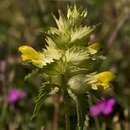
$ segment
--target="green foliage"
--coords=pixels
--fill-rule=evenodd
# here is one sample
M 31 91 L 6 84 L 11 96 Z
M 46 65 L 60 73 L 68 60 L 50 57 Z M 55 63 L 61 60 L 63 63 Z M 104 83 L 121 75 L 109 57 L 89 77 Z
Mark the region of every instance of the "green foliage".
M 42 83 L 42 85 L 39 90 L 38 95 L 35 100 L 36 105 L 35 106 L 32 118 L 35 118 L 33 117 L 37 116 L 38 113 L 40 108 L 43 103 L 43 102 L 49 95 L 50 89 L 51 91 L 51 87 L 49 83 L 50 82 L 44 82 L 46 83 Z

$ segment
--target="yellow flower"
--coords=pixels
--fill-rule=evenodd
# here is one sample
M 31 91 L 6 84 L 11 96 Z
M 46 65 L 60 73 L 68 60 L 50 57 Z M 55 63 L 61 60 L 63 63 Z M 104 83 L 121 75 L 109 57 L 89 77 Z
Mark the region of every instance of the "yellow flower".
M 100 48 L 100 47 L 99 43 L 95 42 L 91 44 L 88 46 L 88 47 L 95 50 L 99 50 Z
M 96 42 L 91 44 L 88 46 L 88 48 L 91 54 L 94 54 L 98 52 L 100 48 L 100 44 Z
M 97 90 L 99 86 L 100 87 L 103 87 L 105 89 L 109 88 L 111 85 L 111 83 L 110 83 L 115 77 L 115 76 L 112 72 L 108 71 L 104 71 L 106 72 L 102 72 L 98 74 L 97 74 L 90 78 L 89 83 L 90 84 L 92 85 L 92 89 Z
M 20 46 L 18 50 L 22 53 L 21 56 L 22 60 L 25 61 L 31 61 L 33 65 L 34 64 L 36 66 L 40 67 L 40 68 L 45 64 L 44 61 L 44 55 L 43 55 L 39 52 L 36 51 L 36 50 L 29 46 L 25 45 L 21 46 Z

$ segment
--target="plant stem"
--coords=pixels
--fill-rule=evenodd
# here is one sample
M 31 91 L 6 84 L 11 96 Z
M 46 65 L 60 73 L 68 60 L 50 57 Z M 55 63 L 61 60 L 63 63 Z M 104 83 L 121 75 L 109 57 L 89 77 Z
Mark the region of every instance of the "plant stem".
M 70 123 L 69 113 L 68 109 L 69 111 L 68 102 L 68 96 L 66 94 L 64 97 L 64 106 L 65 118 L 65 122 L 66 130 L 70 130 Z
M 97 130 L 101 130 L 100 127 L 99 122 L 97 117 L 94 117 L 95 125 Z
M 62 77 L 63 91 L 62 89 L 63 95 L 64 108 L 65 120 L 65 130 L 70 130 L 70 121 L 69 108 L 69 95 L 68 94 L 66 82 L 67 82 L 66 78 L 64 74 L 62 74 L 61 77 Z M 64 73 L 64 69 L 61 71 Z
M 8 105 L 6 100 L 4 96 L 4 100 L 3 98 L 4 102 L 3 100 L 3 106 L 1 115 L 1 119 L 0 122 L 3 123 L 4 123 L 6 118 L 7 110 Z
M 53 121 L 53 125 L 52 129 L 54 130 L 58 130 L 58 126 L 59 116 L 59 106 L 60 102 L 59 99 L 60 101 L 60 96 L 56 95 L 54 98 L 54 114 Z
M 106 125 L 104 121 L 102 124 L 102 130 L 106 130 Z
M 81 118 L 80 107 L 80 103 L 78 97 L 77 98 L 76 106 L 77 116 L 77 130 L 81 130 Z
M 4 124 L 4 123 L 6 120 L 7 110 L 8 106 L 7 99 L 5 95 L 7 95 L 7 90 L 8 82 L 6 82 L 6 76 L 5 71 L 4 69 L 1 75 L 0 74 L 1 79 L 0 79 L 2 83 L 2 85 L 3 91 L 2 89 L 3 93 L 4 96 L 3 97 L 3 102 L 1 115 L 0 120 L 0 124 Z M 5 65 L 6 67 L 6 63 L 5 61 Z

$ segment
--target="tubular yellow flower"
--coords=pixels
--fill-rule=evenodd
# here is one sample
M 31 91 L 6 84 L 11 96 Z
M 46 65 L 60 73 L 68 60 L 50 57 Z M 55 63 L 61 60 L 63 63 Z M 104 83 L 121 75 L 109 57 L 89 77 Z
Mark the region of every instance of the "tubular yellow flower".
M 111 85 L 110 81 L 112 81 L 115 77 L 113 73 L 109 71 L 104 71 L 106 72 L 102 72 L 100 73 L 95 75 L 96 79 L 97 79 L 96 86 L 100 86 L 104 88 L 105 89 L 109 88 Z
M 93 75 L 93 76 L 88 79 L 88 85 L 89 83 L 92 87 L 92 89 L 97 90 L 99 86 L 100 87 L 103 87 L 103 89 L 106 89 L 110 87 L 111 85 L 110 81 L 112 81 L 115 77 L 115 76 L 112 72 L 108 71 L 103 71 L 105 72 L 102 72 L 98 74 Z
M 113 77 L 115 77 L 113 73 L 109 71 L 104 71 L 106 72 L 102 72 L 96 75 L 97 79 L 104 82 L 109 82 L 115 78 Z
M 34 64 L 35 66 L 42 67 L 43 63 L 44 57 L 41 53 L 36 51 L 36 50 L 29 46 L 25 45 L 21 46 L 20 46 L 18 50 L 22 53 L 21 57 L 23 61 L 31 61 L 33 65 Z
M 99 51 L 100 47 L 100 44 L 97 42 L 95 42 L 91 44 L 87 47 L 90 49 L 92 49 L 96 51 Z
M 98 52 L 100 48 L 100 47 L 99 43 L 96 42 L 91 44 L 87 47 L 91 54 L 94 54 Z
M 99 43 L 96 42 L 91 44 L 87 47 L 98 51 L 100 48 L 100 47 Z

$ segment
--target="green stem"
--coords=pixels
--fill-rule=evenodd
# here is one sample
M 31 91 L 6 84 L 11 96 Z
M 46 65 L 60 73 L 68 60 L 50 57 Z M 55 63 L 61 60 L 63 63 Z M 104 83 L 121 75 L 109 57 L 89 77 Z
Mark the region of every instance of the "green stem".
M 69 95 L 68 94 L 66 82 L 67 82 L 66 78 L 64 74 L 62 74 L 61 77 L 62 77 L 63 91 L 62 89 L 64 102 L 64 107 L 65 121 L 65 130 L 70 130 L 70 121 L 69 108 L 69 103 L 68 105 L 69 101 Z M 64 73 L 64 69 L 61 71 Z
M 102 130 L 106 130 L 106 125 L 104 121 L 102 125 Z
M 70 123 L 69 113 L 68 109 L 69 111 L 68 102 L 68 97 L 66 96 L 64 96 L 64 106 L 65 118 L 65 122 L 66 130 L 70 130 Z
M 80 107 L 80 103 L 78 97 L 77 98 L 76 106 L 77 116 L 77 130 L 81 130 L 81 116 Z
M 1 120 L 0 119 L 1 123 L 3 122 L 4 123 L 6 119 L 7 109 L 8 105 L 6 99 L 4 99 L 3 108 L 2 107 Z
M 3 73 L 0 75 L 1 77 L 2 85 L 3 91 L 2 89 L 3 93 L 4 96 L 3 97 L 3 102 L 1 115 L 0 120 L 0 124 L 4 124 L 4 123 L 6 120 L 7 111 L 8 105 L 7 100 L 5 96 L 6 94 L 7 96 L 7 88 L 8 84 L 5 79 L 6 79 L 5 73 Z
M 60 100 L 60 96 L 56 95 L 55 97 L 54 95 L 54 113 L 53 120 L 53 124 L 52 127 L 53 125 L 52 129 L 54 130 L 58 130 L 59 114 Z
M 95 125 L 97 130 L 101 130 L 100 127 L 99 122 L 97 117 L 94 117 Z

